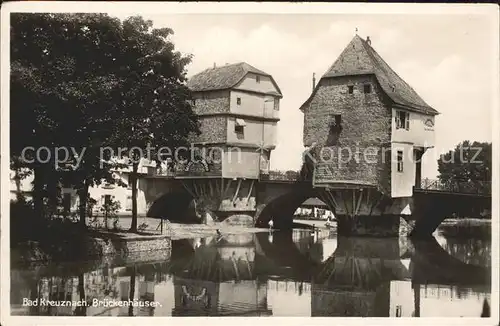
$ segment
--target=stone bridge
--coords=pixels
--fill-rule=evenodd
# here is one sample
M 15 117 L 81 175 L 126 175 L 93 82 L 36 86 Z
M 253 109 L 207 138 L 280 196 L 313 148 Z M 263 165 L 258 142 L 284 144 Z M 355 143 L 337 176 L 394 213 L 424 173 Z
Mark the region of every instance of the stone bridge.
M 478 192 L 478 188 L 450 187 L 435 186 L 424 188 L 415 186 L 412 197 L 389 198 L 373 187 L 349 187 L 343 184 L 337 188 L 314 188 L 309 180 L 301 181 L 299 174 L 279 174 L 262 176 L 260 180 L 232 180 L 208 178 L 204 179 L 178 179 L 174 177 L 162 178 L 155 176 L 147 176 L 141 180 L 140 185 L 143 189 L 148 206 L 147 216 L 165 218 L 173 222 L 188 223 L 202 223 L 207 221 L 203 217 L 204 212 L 212 219 L 250 226 L 267 227 L 269 220 L 273 220 L 275 229 L 292 229 L 294 212 L 308 198 L 320 198 L 336 216 L 339 234 L 345 236 L 371 235 L 376 236 L 399 236 L 400 217 L 413 226 L 412 235 L 423 237 L 430 236 L 443 220 L 450 217 L 476 217 L 491 210 L 491 185 Z

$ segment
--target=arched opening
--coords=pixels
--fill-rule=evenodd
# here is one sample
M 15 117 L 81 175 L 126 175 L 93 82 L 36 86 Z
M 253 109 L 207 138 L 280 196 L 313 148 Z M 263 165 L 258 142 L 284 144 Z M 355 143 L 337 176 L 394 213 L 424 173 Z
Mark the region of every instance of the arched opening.
M 162 196 L 155 200 L 148 211 L 147 216 L 150 217 L 162 219 L 167 219 L 171 222 L 178 223 L 198 223 L 200 222 L 191 211 L 191 205 L 193 198 L 190 194 L 182 192 L 176 192 L 172 193 L 169 193 Z
M 257 212 L 255 222 L 255 227 L 260 227 L 267 228 L 270 220 L 272 219 L 274 224 L 274 228 L 279 229 L 290 229 L 294 227 L 309 227 L 309 224 L 300 224 L 294 223 L 295 214 L 298 208 L 307 206 L 314 214 L 316 208 L 321 209 L 316 211 L 315 217 L 326 220 L 327 217 L 334 218 L 333 214 L 327 205 L 317 197 L 315 193 L 311 192 L 296 191 L 284 194 L 270 201 L 262 210 Z

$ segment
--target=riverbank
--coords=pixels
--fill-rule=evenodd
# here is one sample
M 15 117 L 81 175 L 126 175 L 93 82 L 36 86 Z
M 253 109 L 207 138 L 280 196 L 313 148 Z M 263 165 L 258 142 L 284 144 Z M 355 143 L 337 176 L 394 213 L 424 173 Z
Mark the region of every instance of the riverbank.
M 80 230 L 78 236 L 70 240 L 68 239 L 56 246 L 37 241 L 27 241 L 20 244 L 11 249 L 11 263 L 20 265 L 53 261 L 84 261 L 109 257 L 141 262 L 141 257 L 145 257 L 152 252 L 163 252 L 166 259 L 171 249 L 171 240 L 209 237 L 217 235 L 217 229 L 223 235 L 232 235 L 262 232 L 267 232 L 267 229 L 251 228 L 230 225 L 223 222 L 211 225 L 195 224 L 183 224 L 164 222 L 162 234 L 160 228 L 156 229 L 154 223 L 136 233 L 132 233 L 125 229 L 115 230 L 89 229 L 83 232 Z
M 491 232 L 492 227 L 490 219 L 474 219 L 446 219 L 438 228 L 438 232 L 447 237 L 474 238 L 481 238 L 479 239 L 491 238 Z

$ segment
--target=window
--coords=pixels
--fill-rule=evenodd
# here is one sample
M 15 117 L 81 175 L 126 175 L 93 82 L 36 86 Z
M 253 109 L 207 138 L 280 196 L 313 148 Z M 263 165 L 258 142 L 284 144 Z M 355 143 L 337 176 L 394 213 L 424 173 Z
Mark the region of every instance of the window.
M 401 151 L 397 151 L 397 171 L 399 172 L 403 172 L 403 152 Z
M 238 119 L 238 117 L 235 121 L 235 128 L 234 130 L 236 134 L 238 139 L 242 139 L 244 136 L 244 127 L 246 126 L 246 122 L 242 119 Z
M 371 93 L 372 90 L 371 85 L 372 84 L 365 84 L 364 87 L 364 93 Z
M 397 305 L 396 308 L 396 316 L 394 317 L 402 317 L 402 307 L 401 305 Z
M 341 115 L 337 114 L 330 116 L 330 120 L 329 125 L 330 129 L 329 134 L 327 140 L 327 145 L 329 146 L 333 146 L 337 144 L 340 136 L 340 132 L 342 131 L 341 119 Z
M 127 196 L 126 201 L 125 209 L 128 211 L 131 211 L 132 209 L 132 196 Z
M 195 106 L 196 104 L 196 99 L 192 99 L 192 106 Z
M 339 131 L 341 128 L 341 115 L 339 114 L 334 114 L 330 119 L 330 127 L 331 131 Z
M 243 136 L 244 134 L 244 127 L 242 126 L 235 125 L 235 133 L 239 136 Z
M 237 99 L 237 105 L 241 105 L 241 99 L 239 96 Z
M 256 82 L 259 83 L 260 83 L 260 76 L 258 75 L 256 75 Z
M 354 86 L 348 86 L 348 92 L 349 94 L 353 94 Z
M 396 129 L 404 129 L 409 130 L 410 124 L 410 116 L 409 112 L 401 111 L 397 111 L 396 114 Z
M 102 195 L 101 198 L 101 205 L 103 206 L 108 203 L 110 203 L 112 196 L 110 195 Z
M 341 125 L 341 115 L 334 115 L 334 120 L 335 126 L 340 127 Z

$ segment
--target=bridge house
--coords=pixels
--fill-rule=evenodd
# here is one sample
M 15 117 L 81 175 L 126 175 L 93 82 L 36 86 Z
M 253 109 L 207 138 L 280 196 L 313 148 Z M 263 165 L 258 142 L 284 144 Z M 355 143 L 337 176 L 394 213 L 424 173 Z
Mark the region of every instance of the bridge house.
M 206 69 L 189 79 L 188 86 L 193 92 L 193 109 L 200 119 L 201 135 L 192 137 L 191 141 L 197 155 L 185 164 L 176 164 L 174 169 L 158 169 L 147 162 L 140 163 L 138 186 L 138 214 L 184 223 L 217 220 L 235 224 L 263 227 L 272 219 L 277 229 L 289 229 L 293 227 L 293 214 L 308 198 L 320 198 L 337 219 L 337 231 L 339 235 L 395 236 L 399 234 L 399 226 L 401 217 L 414 225 L 412 233 L 429 236 L 445 218 L 456 214 L 462 216 L 476 216 L 479 209 L 491 209 L 491 194 L 474 194 L 451 191 L 421 189 L 421 159 L 426 150 L 434 146 L 434 127 L 437 111 L 426 103 L 380 56 L 374 49 L 369 38 L 365 40 L 356 35 L 317 83 L 313 82 L 313 91 L 300 108 L 304 115 L 304 143 L 308 152 L 299 179 L 289 177 L 300 173 L 286 173 L 286 178 L 275 178 L 269 168 L 271 153 L 275 146 L 280 104 L 282 93 L 272 76 L 244 62 Z M 125 169 L 116 173 L 129 187 L 106 185 L 90 188 L 90 196 L 102 204 L 111 197 L 121 202 L 121 213 L 129 214 L 131 207 L 131 189 Z M 74 190 L 70 190 L 65 194 L 66 204 L 76 209 L 78 204 Z M 13 182 L 13 194 L 23 187 Z
M 356 35 L 314 87 L 310 96 L 300 108 L 304 115 L 304 145 L 311 148 L 311 153 L 314 158 L 314 172 L 310 177 L 314 186 L 331 191 L 322 195 L 336 212 L 341 215 L 371 215 L 394 214 L 397 220 L 407 205 L 402 201 L 390 200 L 397 198 L 410 198 L 413 194 L 413 188 L 420 185 L 421 173 L 421 165 L 420 160 L 427 149 L 434 146 L 434 119 L 438 112 L 427 104 L 380 56 L 374 49 L 369 38 L 365 40 Z M 379 206 L 380 199 L 387 199 L 388 206 L 394 206 L 387 210 Z M 352 194 L 346 192 L 348 188 L 352 188 Z

